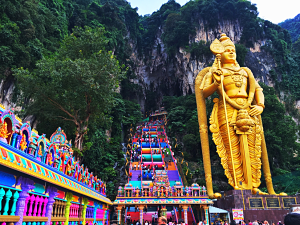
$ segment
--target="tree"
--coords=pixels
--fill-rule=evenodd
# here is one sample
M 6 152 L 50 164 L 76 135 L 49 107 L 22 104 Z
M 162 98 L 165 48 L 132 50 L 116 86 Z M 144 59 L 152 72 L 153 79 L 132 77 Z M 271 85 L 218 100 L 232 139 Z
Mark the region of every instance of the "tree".
M 107 43 L 104 29 L 98 28 L 94 30 L 86 26 L 85 29 L 79 28 L 75 28 L 72 34 L 66 37 L 63 41 L 57 53 L 53 56 L 38 61 L 36 68 L 33 72 L 21 68 L 14 71 L 18 81 L 18 85 L 21 91 L 21 99 L 28 99 L 23 105 L 27 115 L 33 114 L 37 116 L 42 113 L 48 117 L 53 118 L 59 118 L 62 120 L 71 122 L 76 126 L 75 139 L 75 148 L 82 150 L 84 137 L 88 130 L 88 125 L 91 120 L 98 118 L 106 119 L 105 117 L 114 105 L 114 94 L 119 86 L 119 83 L 123 75 L 119 64 L 112 53 L 104 50 Z

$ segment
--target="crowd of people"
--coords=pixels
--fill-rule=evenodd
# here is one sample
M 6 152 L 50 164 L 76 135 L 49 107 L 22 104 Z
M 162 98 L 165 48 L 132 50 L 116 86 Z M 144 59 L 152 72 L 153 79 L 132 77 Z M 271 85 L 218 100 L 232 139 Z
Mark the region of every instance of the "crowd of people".
M 142 124 L 143 125 L 137 127 L 137 130 L 142 130 L 141 134 L 136 136 L 137 140 L 138 143 L 133 145 L 131 153 L 132 153 L 131 161 L 134 162 L 138 162 L 136 165 L 136 163 L 130 166 L 130 171 L 135 170 L 142 170 L 142 174 L 138 176 L 138 180 L 140 180 L 142 175 L 143 180 L 150 180 L 154 181 L 156 172 L 156 170 L 160 169 L 164 170 L 169 168 L 168 167 L 172 161 L 171 159 L 163 161 L 165 162 L 160 167 L 156 164 L 155 165 L 147 164 L 143 163 L 147 160 L 145 156 L 142 156 L 141 151 L 142 142 L 150 143 L 152 148 L 151 151 L 152 155 L 156 155 L 163 153 L 162 156 L 164 158 L 168 156 L 169 156 L 169 151 L 166 146 L 162 147 L 161 146 L 161 142 L 165 142 L 164 138 L 160 138 L 157 136 L 151 137 L 151 135 L 150 130 L 152 125 L 160 125 L 164 124 L 164 120 L 156 120 L 156 121 L 149 123 L 151 122 L 146 122 Z M 143 131 L 143 127 L 148 129 L 148 131 Z M 129 175 L 130 179 L 132 176 L 132 172 L 130 172 Z

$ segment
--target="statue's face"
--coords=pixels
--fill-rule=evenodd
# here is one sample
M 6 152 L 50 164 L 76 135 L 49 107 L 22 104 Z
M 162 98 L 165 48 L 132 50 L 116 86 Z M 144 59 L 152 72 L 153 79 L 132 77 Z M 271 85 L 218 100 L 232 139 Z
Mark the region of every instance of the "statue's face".
M 235 47 L 231 46 L 227 46 L 226 48 L 225 46 L 225 50 L 221 57 L 222 64 L 223 63 L 235 63 L 236 61 L 236 54 Z

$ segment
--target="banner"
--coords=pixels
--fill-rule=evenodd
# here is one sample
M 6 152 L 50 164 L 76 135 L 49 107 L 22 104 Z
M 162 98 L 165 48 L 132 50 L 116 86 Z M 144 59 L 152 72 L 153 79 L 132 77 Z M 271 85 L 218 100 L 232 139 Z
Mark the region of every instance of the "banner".
M 233 219 L 234 220 L 237 222 L 242 221 L 244 221 L 243 209 L 232 209 Z

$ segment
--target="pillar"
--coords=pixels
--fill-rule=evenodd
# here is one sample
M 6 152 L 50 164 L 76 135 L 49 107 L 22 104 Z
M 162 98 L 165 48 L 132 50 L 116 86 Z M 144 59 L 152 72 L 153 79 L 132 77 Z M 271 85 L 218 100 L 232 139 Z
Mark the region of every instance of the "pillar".
M 84 225 L 86 220 L 86 211 L 88 203 L 88 199 L 87 198 L 83 198 L 82 200 L 84 205 L 83 206 L 82 212 L 83 224 Z
M 205 219 L 207 224 L 209 224 L 209 217 L 208 206 L 207 205 L 203 206 L 203 207 L 205 215 Z
M 19 194 L 19 198 L 17 202 L 16 211 L 15 215 L 18 216 L 20 216 L 20 220 L 14 225 L 22 225 L 24 212 L 25 204 L 25 202 L 28 196 L 29 196 L 28 191 L 31 191 L 29 190 L 34 189 L 34 182 L 31 180 L 27 178 L 21 177 L 20 176 L 17 182 L 17 185 L 21 185 L 21 187 L 22 191 Z
M 119 205 L 116 207 L 117 211 L 117 215 L 118 225 L 121 224 L 121 215 L 122 205 Z
M 103 222 L 102 220 L 103 224 L 104 225 L 105 223 L 105 221 L 107 209 L 105 208 L 103 208 Z
M 181 206 L 179 206 L 178 209 L 178 215 L 179 215 L 178 219 L 181 219 L 182 217 L 182 212 L 181 214 L 182 210 Z
M 188 224 L 187 213 L 188 205 L 183 205 L 182 208 L 184 211 L 184 220 L 185 224 Z
M 138 206 L 140 213 L 140 223 L 143 224 L 143 213 L 144 205 L 140 205 Z
M 54 197 L 56 197 L 58 195 L 57 190 L 57 188 L 51 186 L 47 186 L 46 193 L 48 193 L 49 196 L 46 207 L 46 211 L 45 216 L 48 217 L 48 222 L 47 220 L 46 225 L 50 225 L 52 212 L 53 206 L 54 201 L 55 203 Z M 43 203 L 46 204 L 46 203 L 47 202 Z
M 95 208 L 94 206 L 93 219 L 94 219 L 93 223 L 96 223 L 97 213 L 97 211 L 100 206 L 96 201 L 94 204 Z
M 65 224 L 68 225 L 69 223 L 70 208 L 72 199 L 73 199 L 73 194 L 69 192 L 66 193 L 66 197 L 67 203 L 66 201 L 65 215 L 66 219 Z

